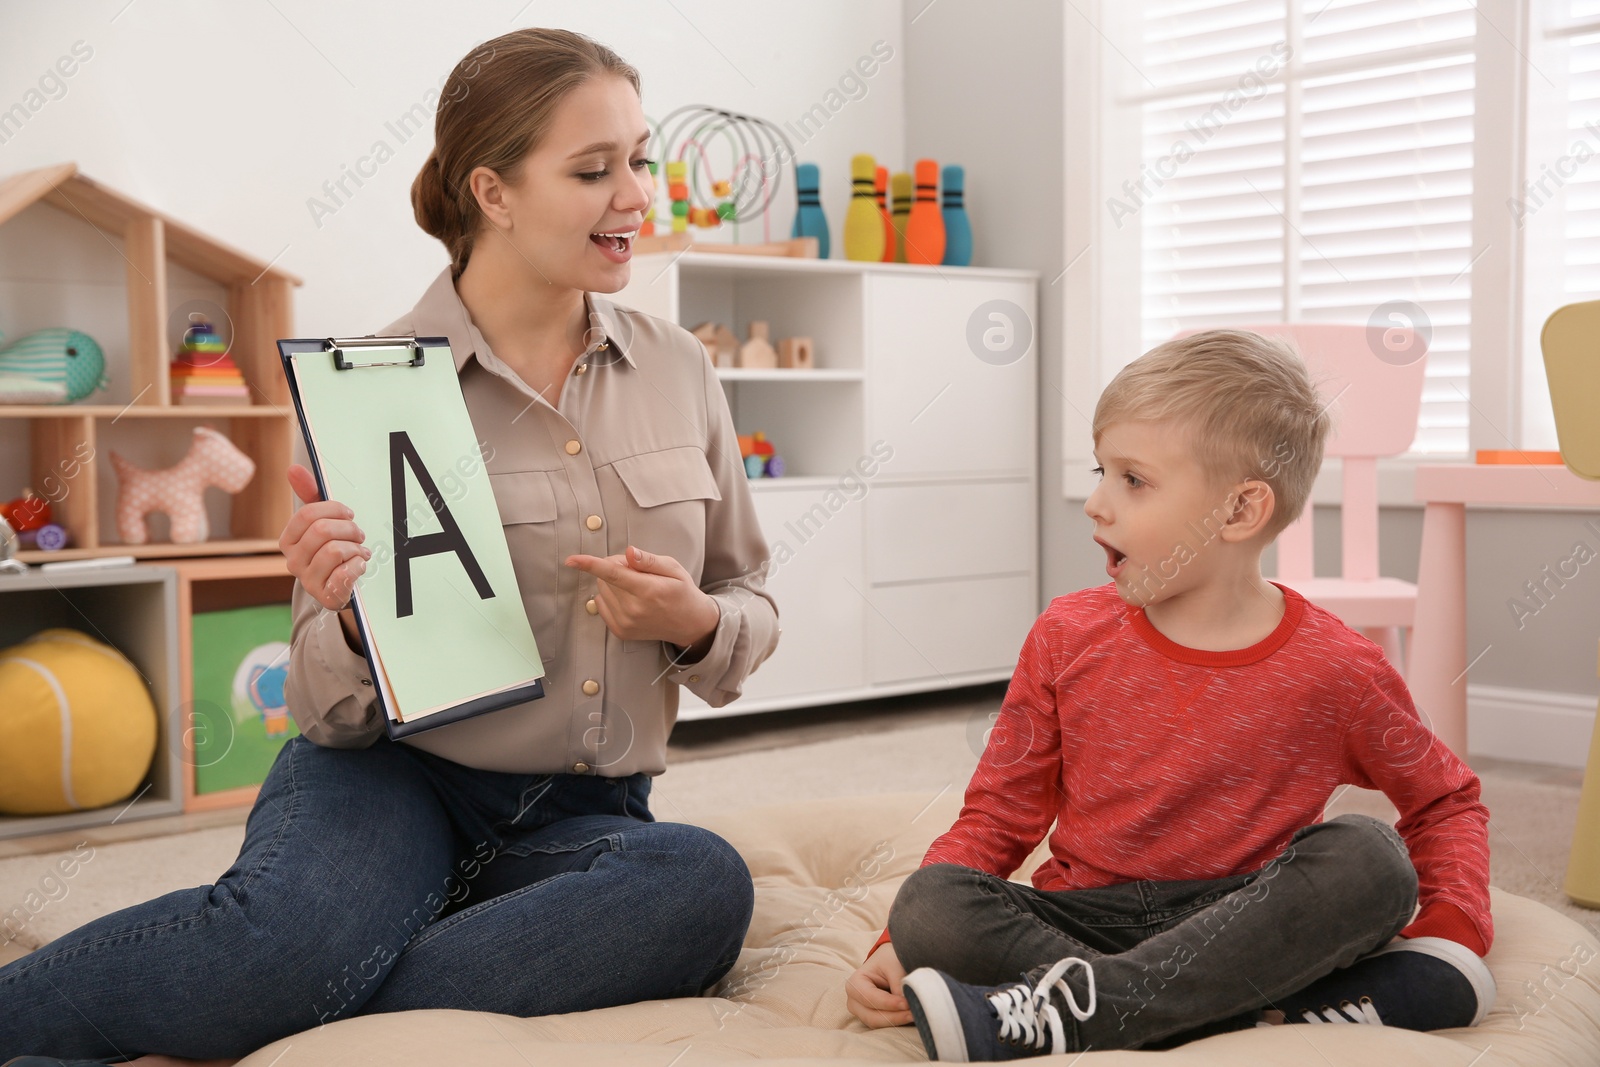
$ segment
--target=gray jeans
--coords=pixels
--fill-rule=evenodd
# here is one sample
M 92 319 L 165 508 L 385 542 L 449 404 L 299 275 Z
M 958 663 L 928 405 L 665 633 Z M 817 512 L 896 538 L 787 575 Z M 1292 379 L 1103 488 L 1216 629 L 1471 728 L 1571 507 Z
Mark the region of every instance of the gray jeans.
M 1369 816 L 1349 814 L 1299 830 L 1282 853 L 1259 871 L 1215 880 L 1134 882 L 1100 888 L 1046 892 L 967 867 L 940 863 L 919 869 L 901 886 L 887 922 L 895 950 L 906 970 L 932 966 L 962 982 L 985 986 L 1040 976 L 1058 960 L 1076 955 L 1092 964 L 1097 1011 L 1085 1022 L 1061 1011 L 1071 1050 L 1162 1047 L 1253 1024 L 1254 1013 L 1390 941 L 1410 920 L 1416 907 L 1418 879 L 1404 843 L 1390 826 Z M 1081 968 L 1072 967 L 1065 978 L 1080 1006 L 1087 1006 L 1087 984 Z

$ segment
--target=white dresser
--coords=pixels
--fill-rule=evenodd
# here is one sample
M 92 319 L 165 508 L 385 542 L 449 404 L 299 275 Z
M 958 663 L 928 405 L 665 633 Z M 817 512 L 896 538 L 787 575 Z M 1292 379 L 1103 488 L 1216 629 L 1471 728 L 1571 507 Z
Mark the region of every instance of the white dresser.
M 767 585 L 778 605 L 782 634 L 777 651 L 747 682 L 742 698 L 715 710 L 683 690 L 680 719 L 823 704 L 1007 679 L 1039 607 L 1037 523 L 1037 274 L 1028 271 L 910 266 L 691 252 L 636 257 L 629 286 L 612 299 L 691 328 L 708 319 L 731 325 L 742 342 L 753 319 L 770 322 L 772 340 L 798 335 L 813 337 L 816 367 L 811 370 L 719 370 L 738 432 L 764 431 L 787 464 L 785 477 L 750 482 L 774 567 Z

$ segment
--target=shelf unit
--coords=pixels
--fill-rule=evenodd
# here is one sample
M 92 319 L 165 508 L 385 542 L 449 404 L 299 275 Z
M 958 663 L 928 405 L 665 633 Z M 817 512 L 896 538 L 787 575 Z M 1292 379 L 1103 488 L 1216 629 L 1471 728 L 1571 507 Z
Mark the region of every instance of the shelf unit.
M 196 794 L 196 755 L 193 731 L 193 618 L 195 614 L 264 604 L 289 603 L 294 582 L 283 556 L 275 551 L 269 555 L 175 561 L 171 566 L 176 575 L 177 640 L 179 673 L 178 695 L 183 733 L 180 753 L 182 765 L 182 806 L 185 813 L 252 805 L 260 788 L 253 786 Z
M 148 684 L 158 717 L 157 743 L 150 771 L 132 797 L 105 807 L 50 815 L 0 816 L 0 840 L 179 813 L 183 804 L 181 741 L 185 730 L 179 714 L 180 678 L 177 633 L 177 575 L 169 566 L 136 565 L 72 573 L 50 574 L 35 570 L 26 575 L 0 575 L 0 647 L 11 647 L 43 629 L 70 627 L 113 645 L 131 661 Z
M 691 328 L 707 320 L 729 324 L 742 339 L 751 321 L 767 320 L 773 337 L 812 336 L 815 370 L 717 370 L 739 433 L 764 431 L 786 463 L 785 477 L 750 481 L 757 514 L 776 565 L 766 585 L 779 606 L 782 635 L 776 652 L 747 681 L 742 699 L 716 710 L 682 690 L 679 718 L 690 719 L 807 706 L 1007 679 L 1039 605 L 1037 526 L 1037 276 L 1035 272 L 691 253 L 636 256 L 630 285 L 615 296 L 617 302 Z M 998 300 L 1024 318 L 1032 343 L 1012 359 L 974 349 Z
M 273 548 L 293 508 L 292 497 L 281 473 L 292 459 L 294 415 L 276 352 L 276 339 L 293 335 L 292 291 L 300 279 L 80 174 L 72 162 L 19 173 L 0 181 L 0 226 L 36 204 L 46 204 L 93 228 L 124 261 L 127 314 L 126 350 L 106 349 L 108 370 L 127 376 L 131 401 L 125 405 L 95 403 L 46 406 L 0 405 L 0 420 L 27 420 L 28 484 L 51 501 L 55 519 L 71 532 L 75 547 L 58 552 L 24 551 L 19 557 L 29 562 L 126 554 L 144 558 L 262 552 Z M 102 515 L 112 504 L 101 500 L 103 438 L 108 427 L 125 419 L 214 425 L 255 461 L 259 475 L 231 499 L 230 537 L 193 545 L 122 545 L 102 536 Z M 171 403 L 168 369 L 173 347 L 167 322 L 173 310 L 167 284 L 169 263 L 223 287 L 231 354 L 252 389 L 249 405 L 182 406 Z

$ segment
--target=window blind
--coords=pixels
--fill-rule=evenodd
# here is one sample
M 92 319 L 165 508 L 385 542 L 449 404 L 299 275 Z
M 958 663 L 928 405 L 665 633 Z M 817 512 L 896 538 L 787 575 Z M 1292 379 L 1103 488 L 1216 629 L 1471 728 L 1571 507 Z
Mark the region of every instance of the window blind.
M 1368 322 L 1380 306 L 1399 299 L 1420 307 L 1432 332 L 1423 405 L 1413 452 L 1462 454 L 1467 450 L 1475 17 L 1469 0 L 1148 0 L 1142 10 L 1143 48 L 1132 103 L 1142 111 L 1142 170 L 1107 198 L 1113 226 L 1141 226 L 1143 341 L 1147 349 L 1181 329 L 1275 321 Z M 1600 201 L 1597 196 L 1595 273 L 1600 282 Z
M 1581 156 L 1600 157 L 1600 32 L 1595 32 L 1600 15 L 1600 0 L 1574 0 L 1568 13 L 1572 21 L 1555 30 L 1567 39 L 1567 95 L 1566 138 L 1560 145 L 1536 146 L 1534 158 L 1547 162 L 1565 157 L 1575 163 L 1571 177 L 1551 176 L 1547 168 L 1531 167 L 1528 177 L 1531 184 L 1525 199 L 1529 210 L 1537 209 L 1558 187 L 1565 200 L 1565 213 L 1562 222 L 1564 303 L 1600 298 L 1600 175 L 1596 164 Z M 1568 33 L 1573 22 L 1587 27 L 1590 32 Z

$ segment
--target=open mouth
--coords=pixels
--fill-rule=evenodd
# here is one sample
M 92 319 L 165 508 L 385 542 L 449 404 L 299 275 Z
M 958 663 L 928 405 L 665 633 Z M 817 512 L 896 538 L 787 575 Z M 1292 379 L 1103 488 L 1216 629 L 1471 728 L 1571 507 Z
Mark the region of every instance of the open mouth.
M 1107 552 L 1107 572 L 1109 576 L 1115 578 L 1120 573 L 1127 559 L 1127 555 L 1101 539 L 1097 537 L 1093 539 Z
M 637 230 L 591 233 L 590 240 L 612 259 L 620 261 L 627 258 L 631 248 L 631 244 L 637 233 Z

